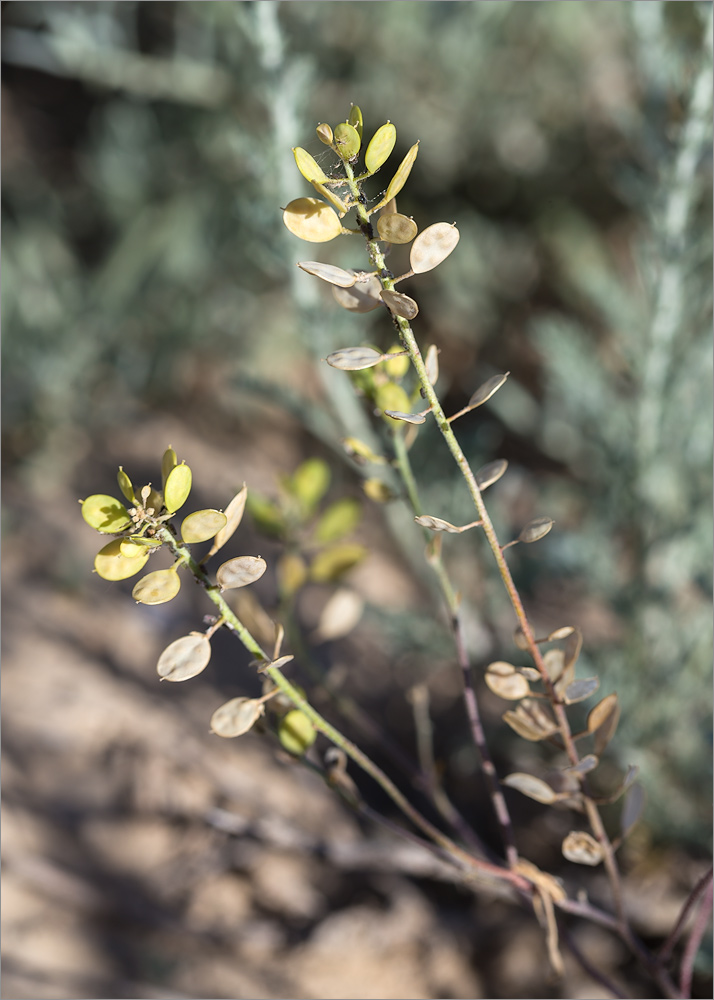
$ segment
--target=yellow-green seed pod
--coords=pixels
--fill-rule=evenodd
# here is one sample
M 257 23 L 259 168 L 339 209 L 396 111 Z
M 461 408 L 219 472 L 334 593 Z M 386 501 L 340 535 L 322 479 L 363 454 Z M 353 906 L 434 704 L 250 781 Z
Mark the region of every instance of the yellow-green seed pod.
M 348 123 L 354 127 L 358 134 L 361 142 L 363 134 L 363 117 L 362 112 L 359 106 L 352 104 L 349 116 L 348 117 Z
M 301 174 L 307 181 L 312 182 L 324 183 L 329 179 L 310 153 L 301 147 L 294 147 L 292 150 L 295 158 L 296 164 Z
M 361 506 L 358 500 L 349 497 L 340 499 L 329 506 L 319 520 L 315 529 L 315 539 L 319 542 L 324 544 L 336 541 L 352 532 L 360 522 L 362 513 Z
M 161 467 L 162 479 L 162 491 L 165 487 L 166 481 L 170 472 L 178 465 L 176 451 L 169 445 L 162 457 Z
M 417 141 L 410 149 L 401 163 L 389 184 L 382 202 L 386 203 L 396 196 L 403 188 L 407 180 L 418 153 L 419 141 Z
M 331 477 L 330 468 L 324 460 L 317 458 L 311 458 L 302 463 L 286 483 L 291 494 L 297 498 L 304 512 L 308 515 L 312 512 L 328 490 Z
M 389 213 L 379 217 L 377 221 L 377 228 L 380 239 L 392 244 L 406 244 L 412 241 L 417 234 L 418 228 L 415 222 L 410 218 L 399 213 Z
M 186 501 L 190 493 L 192 482 L 192 475 L 190 467 L 183 463 L 174 467 L 167 476 L 164 492 L 164 505 L 171 514 L 177 511 Z
M 203 634 L 194 632 L 170 643 L 162 653 L 157 664 L 157 671 L 161 679 L 173 682 L 180 682 L 196 676 L 204 670 L 210 660 L 211 654 L 210 640 Z
M 396 142 L 396 129 L 394 125 L 388 122 L 379 128 L 369 142 L 365 155 L 365 164 L 367 171 L 371 174 L 379 170 L 389 157 Z
M 149 605 L 156 605 L 168 602 L 176 596 L 180 589 L 180 579 L 175 569 L 159 570 L 148 574 L 139 581 L 133 589 L 132 596 L 137 602 Z
M 409 397 L 404 389 L 399 385 L 393 382 L 389 382 L 379 387 L 375 395 L 375 402 L 378 408 L 383 411 L 390 410 L 407 413 L 411 410 L 411 405 Z M 385 419 L 392 424 L 398 424 L 398 422 L 385 415 Z
M 336 149 L 342 159 L 348 161 L 358 155 L 361 143 L 360 136 L 355 127 L 346 122 L 337 125 L 334 131 L 334 140 Z
M 85 499 L 82 503 L 82 515 L 85 521 L 96 530 L 103 533 L 117 533 L 128 527 L 132 523 L 126 508 L 117 500 L 109 495 L 95 494 Z
M 281 743 L 284 749 L 294 756 L 301 756 L 306 753 L 315 741 L 317 734 L 309 718 L 301 710 L 293 709 L 284 716 L 279 725 L 278 734 Z
M 181 537 L 184 542 L 189 544 L 202 542 L 214 537 L 227 523 L 226 515 L 220 511 L 212 509 L 205 509 L 190 514 L 183 520 L 181 528 Z
M 117 476 L 119 488 L 124 496 L 132 505 L 136 505 L 137 501 L 134 492 L 133 486 L 131 480 L 122 467 L 120 467 Z
M 399 353 L 403 350 L 401 346 L 397 344 L 392 346 L 389 350 L 388 354 L 396 354 L 400 355 L 384 362 L 384 370 L 390 377 L 396 380 L 403 378 L 410 368 L 410 360 L 407 354 Z
M 366 548 L 358 544 L 341 544 L 323 550 L 316 555 L 310 567 L 310 577 L 314 582 L 323 583 L 336 581 L 345 573 L 351 569 L 364 559 L 367 554 Z
M 285 597 L 292 597 L 303 585 L 307 578 L 307 567 L 303 559 L 296 553 L 285 553 L 279 560 L 277 566 L 277 574 L 280 592 Z
M 327 204 L 319 199 L 307 197 L 293 200 L 288 205 L 283 214 L 283 221 L 289 231 L 300 238 L 310 242 L 326 242 L 331 240 L 342 233 L 342 225 L 336 212 Z
M 321 123 L 315 128 L 319 139 L 326 145 L 331 146 L 333 142 L 333 133 L 329 124 L 325 123 Z
M 123 555 L 122 546 L 125 540 L 118 538 L 113 540 L 101 549 L 95 558 L 94 563 L 95 570 L 100 577 L 109 581 L 116 581 L 129 578 L 139 572 L 144 566 L 149 557 L 149 550 L 145 549 L 136 555 L 131 556 Z
M 363 491 L 368 498 L 379 503 L 385 503 L 395 499 L 395 494 L 387 485 L 377 478 L 369 478 L 363 482 Z

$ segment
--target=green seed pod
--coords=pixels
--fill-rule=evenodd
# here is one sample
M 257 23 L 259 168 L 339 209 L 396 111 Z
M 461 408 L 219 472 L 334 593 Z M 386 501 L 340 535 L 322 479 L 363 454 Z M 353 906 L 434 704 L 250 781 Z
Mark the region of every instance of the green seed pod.
M 171 568 L 150 573 L 141 579 L 133 588 L 132 595 L 137 602 L 149 605 L 156 605 L 166 603 L 175 597 L 180 589 L 180 579 L 175 569 Z
M 315 582 L 319 583 L 334 582 L 364 559 L 367 554 L 367 550 L 359 544 L 341 544 L 323 550 L 316 555 L 310 567 L 310 578 Z
M 405 390 L 399 385 L 393 382 L 389 382 L 379 387 L 375 395 L 375 402 L 378 408 L 383 411 L 390 410 L 400 412 L 408 413 L 411 407 L 410 400 Z M 387 421 L 394 423 L 393 418 L 386 416 Z
M 142 569 L 149 557 L 149 550 L 146 549 L 135 555 L 124 555 L 121 548 L 125 540 L 118 538 L 113 540 L 101 549 L 95 558 L 94 563 L 95 570 L 100 577 L 109 581 L 116 581 L 129 578 L 137 573 Z
M 337 125 L 334 131 L 334 140 L 336 149 L 342 159 L 348 161 L 358 155 L 361 142 L 359 132 L 350 124 L 345 122 Z
M 212 509 L 205 509 L 190 514 L 183 520 L 181 528 L 181 538 L 187 544 L 202 542 L 214 537 L 218 531 L 225 527 L 227 523 L 227 517 L 223 512 Z
M 175 451 L 170 445 L 163 454 L 161 463 L 162 483 L 162 491 L 164 488 L 169 474 L 177 464 L 177 456 Z
M 251 584 L 260 578 L 265 572 L 268 564 L 261 557 L 249 556 L 239 556 L 227 561 L 220 566 L 216 574 L 216 579 L 222 591 L 228 589 L 240 588 Z
M 166 480 L 164 491 L 164 505 L 171 514 L 177 511 L 186 501 L 190 492 L 192 483 L 192 475 L 190 467 L 183 463 L 174 467 L 169 473 Z
M 363 117 L 362 112 L 359 106 L 352 104 L 350 113 L 348 117 L 348 123 L 354 127 L 358 134 L 361 142 L 363 134 Z
M 333 133 L 329 124 L 321 123 L 316 127 L 316 131 L 319 138 L 325 145 L 331 146 L 333 142 Z
M 126 508 L 117 500 L 109 495 L 97 494 L 89 497 L 82 501 L 82 515 L 85 521 L 96 530 L 103 533 L 117 533 L 128 527 L 132 523 Z
M 406 244 L 411 242 L 417 234 L 418 228 L 415 222 L 410 218 L 399 213 L 389 213 L 379 217 L 377 221 L 377 227 L 380 239 L 392 244 Z
M 157 665 L 157 671 L 160 679 L 174 682 L 180 682 L 196 676 L 204 670 L 211 658 L 211 647 L 208 638 L 200 633 L 193 632 L 174 641 L 166 647 L 159 658 Z
M 418 153 L 419 141 L 417 141 L 410 149 L 404 158 L 393 177 L 388 186 L 387 191 L 382 201 L 385 204 L 395 197 L 403 188 L 407 180 Z
M 305 515 L 309 516 L 314 510 L 329 488 L 331 476 L 330 469 L 326 462 L 318 458 L 312 458 L 302 463 L 287 482 L 288 490 L 299 502 Z
M 294 756 L 303 756 L 315 741 L 317 734 L 309 718 L 300 710 L 294 709 L 284 716 L 279 725 L 278 734 L 282 747 Z
M 137 501 L 134 492 L 132 483 L 129 477 L 125 472 L 122 467 L 120 467 L 117 476 L 119 488 L 124 496 L 132 505 L 136 505 Z
M 283 222 L 291 233 L 309 242 L 326 242 L 331 240 L 342 233 L 342 225 L 335 211 L 328 205 L 319 199 L 309 197 L 296 199 L 289 203 L 283 214 Z
M 360 522 L 362 513 L 360 502 L 353 498 L 342 498 L 329 506 L 321 517 L 316 526 L 314 536 L 317 541 L 324 544 L 336 541 L 352 532 Z
M 396 142 L 396 129 L 394 125 L 388 122 L 379 128 L 370 141 L 365 154 L 365 165 L 368 172 L 372 174 L 379 170 L 389 157 Z
M 292 150 L 294 155 L 297 167 L 304 178 L 309 182 L 314 182 L 323 183 L 329 180 L 327 176 L 312 156 L 306 150 L 301 147 L 294 147 Z

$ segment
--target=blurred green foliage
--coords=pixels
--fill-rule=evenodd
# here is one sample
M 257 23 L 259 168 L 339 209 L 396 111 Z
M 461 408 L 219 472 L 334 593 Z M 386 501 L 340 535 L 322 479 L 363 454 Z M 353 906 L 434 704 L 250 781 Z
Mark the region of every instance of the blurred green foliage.
M 323 402 L 317 403 L 312 362 L 338 346 L 374 341 L 387 350 L 394 335 L 379 313 L 353 317 L 338 309 L 325 287 L 293 266 L 305 249 L 282 228 L 280 206 L 306 193 L 290 150 L 299 143 L 319 160 L 325 154 L 313 126 L 343 119 L 352 100 L 361 104 L 368 133 L 388 119 L 398 126 L 394 163 L 419 138 L 420 156 L 398 207 L 420 224 L 457 220 L 462 240 L 446 266 L 420 278 L 418 338 L 441 348 L 441 395 L 455 411 L 486 377 L 509 369 L 508 387 L 458 429 L 475 466 L 501 455 L 511 461 L 509 476 L 493 490 L 491 506 L 505 536 L 537 513 L 554 516 L 557 530 L 536 551 L 513 554 L 516 573 L 539 616 L 551 607 L 591 617 L 589 662 L 621 696 L 624 711 L 617 746 L 624 762 L 641 763 L 653 805 L 647 818 L 659 834 L 700 839 L 709 817 L 711 637 L 711 105 L 694 106 L 698 83 L 710 78 L 709 3 L 309 2 L 296 3 L 12 3 L 3 10 L 3 319 L 5 460 L 13 473 L 68 428 L 100 440 L 118 426 L 135 426 L 146 408 L 179 411 L 187 421 L 258 411 L 264 399 L 288 407 L 335 448 L 340 436 L 373 434 L 341 373 L 319 369 Z M 415 448 L 427 509 L 456 522 L 470 511 L 450 465 L 427 430 Z M 343 266 L 365 266 L 357 247 L 346 239 L 321 258 Z M 473 551 L 457 552 L 466 591 Z M 494 597 L 483 611 L 501 624 Z

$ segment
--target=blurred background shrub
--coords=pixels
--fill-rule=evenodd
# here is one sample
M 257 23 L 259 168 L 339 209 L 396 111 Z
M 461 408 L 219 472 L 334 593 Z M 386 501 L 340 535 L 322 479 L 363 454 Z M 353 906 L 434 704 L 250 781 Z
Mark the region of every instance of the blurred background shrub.
M 650 835 L 700 846 L 708 828 L 711 767 L 711 5 L 707 3 L 309 2 L 11 3 L 3 9 L 3 436 L 9 525 L 22 520 L 25 498 L 41 496 L 54 476 L 87 493 L 92 465 L 119 428 L 140 442 L 146 414 L 171 413 L 208 440 L 255 435 L 283 409 L 299 422 L 305 456 L 326 447 L 342 462 L 341 437 L 374 435 L 344 376 L 317 363 L 330 349 L 373 340 L 387 350 L 394 336 L 380 312 L 352 317 L 294 263 L 310 255 L 345 266 L 365 266 L 357 241 L 343 240 L 310 252 L 282 227 L 280 206 L 307 193 L 290 154 L 297 143 L 322 157 L 315 124 L 344 120 L 352 100 L 363 108 L 367 133 L 391 119 L 399 132 L 393 163 L 419 138 L 420 156 L 398 207 L 423 226 L 456 220 L 462 241 L 447 265 L 419 279 L 418 340 L 439 346 L 446 412 L 462 407 L 476 385 L 499 370 L 513 374 L 490 406 L 459 422 L 459 433 L 475 467 L 498 456 L 510 459 L 510 473 L 490 492 L 490 507 L 504 538 L 537 513 L 555 517 L 557 529 L 535 551 L 513 551 L 514 571 L 538 627 L 579 624 L 586 635 L 584 665 L 620 694 L 624 713 L 614 748 L 623 764 L 640 763 L 650 798 Z M 457 579 L 474 610 L 474 661 L 510 655 L 510 612 L 496 588 L 484 587 L 483 550 L 472 538 L 451 546 Z M 413 449 L 427 509 L 453 521 L 470 520 L 469 501 L 447 456 L 427 427 Z M 417 649 L 428 664 L 435 641 L 414 614 L 390 624 L 393 649 Z M 411 528 L 398 504 L 389 516 L 408 545 Z

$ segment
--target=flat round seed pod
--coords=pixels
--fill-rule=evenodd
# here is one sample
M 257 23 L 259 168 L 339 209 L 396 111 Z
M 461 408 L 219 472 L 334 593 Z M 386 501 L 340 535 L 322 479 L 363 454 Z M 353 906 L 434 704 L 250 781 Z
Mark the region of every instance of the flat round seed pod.
M 180 589 L 180 579 L 177 572 L 173 569 L 154 571 L 142 578 L 133 588 L 132 596 L 137 602 L 149 605 L 156 605 L 168 602 L 176 596 Z
M 191 470 L 185 463 L 174 467 L 168 474 L 164 490 L 164 504 L 167 510 L 172 513 L 178 510 L 186 501 L 190 492 L 192 483 L 192 475 Z
M 193 633 L 175 640 L 166 647 L 160 656 L 157 665 L 157 671 L 160 679 L 175 682 L 180 682 L 196 676 L 204 670 L 211 658 L 211 644 L 205 635 L 198 633 Z
M 380 352 L 368 347 L 356 347 L 352 348 L 345 348 L 332 353 L 324 360 L 333 367 L 346 371 L 357 371 L 376 366 L 382 361 L 383 356 Z
M 410 149 L 402 161 L 389 184 L 383 200 L 385 204 L 395 197 L 403 188 L 408 178 L 417 155 L 419 143 L 418 140 Z
M 361 142 L 359 133 L 355 127 L 346 122 L 336 126 L 334 130 L 334 143 L 337 151 L 343 160 L 351 160 L 359 153 Z
M 423 230 L 414 241 L 410 254 L 410 265 L 413 272 L 418 273 L 427 272 L 437 266 L 450 255 L 458 243 L 460 236 L 458 229 L 453 225 L 446 223 L 436 223 Z
M 381 292 L 381 297 L 389 309 L 393 314 L 409 320 L 415 318 L 419 311 L 418 305 L 415 300 L 404 294 L 393 290 L 383 289 Z
M 210 728 L 213 733 L 225 738 L 233 738 L 244 734 L 250 730 L 255 723 L 263 714 L 264 710 L 263 703 L 258 699 L 251 699 L 244 697 L 238 697 L 231 700 L 219 707 L 213 714 L 210 721 Z
M 326 203 L 319 199 L 307 197 L 291 200 L 283 214 L 283 221 L 289 231 L 300 238 L 310 242 L 326 242 L 332 240 L 342 232 L 342 225 L 335 211 Z
M 500 479 L 506 471 L 508 464 L 507 460 L 497 460 L 487 464 L 477 471 L 475 476 L 478 487 L 482 491 Z
M 543 804 L 550 804 L 557 801 L 558 795 L 551 786 L 541 779 L 526 773 L 517 772 L 509 775 L 503 779 L 502 783 L 508 786 L 516 789 L 528 797 Z
M 396 129 L 394 125 L 388 122 L 380 127 L 369 142 L 365 155 L 365 167 L 369 173 L 374 173 L 379 170 L 389 157 L 396 142 Z
M 188 544 L 203 542 L 214 537 L 218 531 L 225 527 L 227 523 L 227 517 L 223 512 L 212 509 L 204 509 L 188 515 L 183 521 L 181 527 L 181 539 Z
M 481 405 L 491 398 L 505 382 L 510 373 L 506 373 L 493 376 L 481 385 L 473 394 L 469 400 L 468 407 L 472 409 Z
M 334 265 L 311 261 L 298 262 L 297 266 L 306 272 L 318 277 L 331 284 L 344 288 L 348 288 L 355 284 L 356 278 L 354 274 Z
M 286 714 L 279 725 L 278 734 L 282 747 L 294 756 L 302 756 L 315 741 L 317 734 L 309 718 L 301 710 L 295 709 Z
M 393 244 L 406 244 L 411 242 L 417 234 L 418 228 L 415 222 L 410 218 L 399 213 L 390 213 L 379 217 L 377 221 L 377 227 L 380 239 Z
M 555 522 L 550 517 L 540 517 L 532 520 L 525 525 L 518 536 L 518 540 L 525 543 L 532 543 L 539 540 L 549 533 Z
M 370 275 L 364 280 L 360 280 L 360 274 L 356 273 L 356 283 L 348 289 L 333 286 L 333 295 L 340 306 L 352 312 L 359 313 L 366 313 L 379 307 L 382 301 L 380 297 L 381 283 L 376 276 Z
M 268 564 L 261 557 L 249 556 L 240 556 L 229 560 L 220 566 L 216 574 L 216 578 L 222 590 L 240 588 L 251 584 L 259 579 L 265 572 Z
M 327 176 L 312 156 L 304 149 L 300 147 L 294 147 L 292 151 L 294 155 L 297 167 L 302 175 L 307 181 L 312 182 L 324 183 L 328 180 Z
M 136 555 L 124 555 L 121 550 L 124 539 L 116 538 L 101 549 L 94 560 L 94 567 L 99 576 L 110 581 L 116 581 L 129 578 L 139 572 L 144 566 L 149 557 L 149 550 L 145 549 Z
M 131 524 L 131 519 L 124 505 L 110 495 L 96 494 L 88 497 L 82 503 L 81 509 L 84 520 L 97 531 L 104 533 L 115 533 L 123 530 Z

